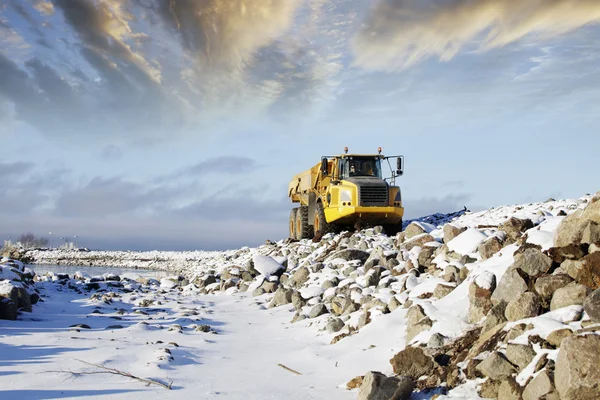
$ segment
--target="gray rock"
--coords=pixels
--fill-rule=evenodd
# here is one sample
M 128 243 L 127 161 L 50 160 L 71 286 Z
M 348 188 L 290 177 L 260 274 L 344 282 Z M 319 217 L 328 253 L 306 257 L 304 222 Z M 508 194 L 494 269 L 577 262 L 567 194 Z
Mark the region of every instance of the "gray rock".
M 369 253 L 365 251 L 361 250 L 353 249 L 345 249 L 343 250 L 337 251 L 328 256 L 325 261 L 329 261 L 340 258 L 346 261 L 360 260 L 363 265 L 369 257 Z
M 365 326 L 371 322 L 370 316 L 370 312 L 367 310 L 366 310 L 360 314 L 357 324 L 357 328 L 360 329 L 361 329 Z
M 553 331 L 547 336 L 546 341 L 556 348 L 560 347 L 560 346 L 565 338 L 572 336 L 573 333 L 571 329 L 565 328 L 561 329 L 560 329 Z
M 413 379 L 409 377 L 405 376 L 401 376 L 397 378 L 398 380 L 397 388 L 394 394 L 389 400 L 409 400 L 413 391 L 415 388 L 415 383 Z
M 561 264 L 561 268 L 567 272 L 569 276 L 575 279 L 578 283 L 583 284 L 594 290 L 600 288 L 600 253 L 596 252 L 596 253 L 589 254 L 580 260 L 566 260 Z
M 427 345 L 428 348 L 438 348 L 443 347 L 445 342 L 445 338 L 442 334 L 438 333 L 434 333 L 431 337 Z
M 487 379 L 482 384 L 478 392 L 480 397 L 485 399 L 487 398 L 491 399 L 495 399 L 498 397 L 498 393 L 501 382 L 496 380 Z
M 357 399 L 360 400 L 390 400 L 398 388 L 398 378 L 389 378 L 385 375 L 379 372 L 371 371 L 364 376 Z
M 291 285 L 295 287 L 299 287 L 303 285 L 308 279 L 310 274 L 310 270 L 305 266 L 298 268 L 293 274 L 291 278 Z
M 433 358 L 424 352 L 422 348 L 416 347 L 408 347 L 398 353 L 390 360 L 395 375 L 408 376 L 416 380 L 423 375 L 428 375 L 435 366 Z
M 536 353 L 530 345 L 512 344 L 508 343 L 506 351 L 506 357 L 511 363 L 515 365 L 521 370 L 527 366 L 533 360 L 536 355 Z
M 392 312 L 402 305 L 401 304 L 395 296 L 392 296 L 392 297 L 388 303 L 388 309 Z
M 442 284 L 438 284 L 434 290 L 433 294 L 433 298 L 440 299 L 451 293 L 455 288 L 455 286 L 446 285 Z
M 534 379 L 530 381 L 523 392 L 523 400 L 536 400 L 541 399 L 545 396 L 555 391 L 555 389 L 552 377 L 548 371 L 544 370 L 537 375 Z
M 420 224 L 413 222 L 412 222 L 404 229 L 406 239 L 410 239 L 416 236 L 423 234 L 428 233 Z
M 600 359 L 600 336 L 596 335 L 588 335 L 584 336 L 572 336 L 563 340 L 557 358 L 555 370 L 555 384 L 562 400 L 590 400 L 600 398 Z
M 591 291 L 592 290 L 581 284 L 572 283 L 564 287 L 556 290 L 551 300 L 550 309 L 554 310 L 573 305 L 583 305 L 586 298 Z
M 505 315 L 508 321 L 517 321 L 522 319 L 534 317 L 538 315 L 540 308 L 540 300 L 536 293 L 530 292 L 526 292 L 519 295 L 507 304 Z
M 498 393 L 498 400 L 522 400 L 522 396 L 523 388 L 517 383 L 515 379 L 511 378 L 506 378 L 501 382 Z
M 434 242 L 435 240 L 431 235 L 427 234 L 423 234 L 414 237 L 403 243 L 400 247 L 402 250 L 406 250 L 409 251 L 415 247 L 424 247 L 425 244 L 430 242 Z
M 9 320 L 17 320 L 18 310 L 17 304 L 10 298 L 0 297 L 0 319 Z
M 493 305 L 492 300 L 493 294 L 496 290 L 496 279 L 494 274 L 490 272 L 485 272 L 469 285 L 469 308 L 468 319 L 470 323 L 477 323 L 489 312 Z M 478 279 L 490 282 L 489 287 L 480 287 L 477 283 Z
M 534 226 L 532 221 L 528 219 L 520 219 L 512 217 L 500 226 L 499 229 L 505 232 L 508 238 L 513 242 L 522 236 L 523 233 Z
M 447 282 L 458 282 L 459 274 L 460 270 L 455 266 L 452 265 L 448 266 L 444 269 L 443 279 Z
M 264 289 L 262 287 L 258 287 L 260 288 L 256 288 L 251 295 L 255 297 L 260 296 L 266 293 Z
M 556 275 L 550 275 L 538 278 L 534 285 L 535 290 L 540 297 L 544 300 L 550 300 L 557 289 L 564 287 L 574 281 L 571 277 L 565 274 L 558 274 Z
M 581 243 L 590 244 L 600 243 L 600 224 L 596 222 L 592 221 L 588 221 L 583 230 L 582 235 Z
M 478 370 L 485 376 L 492 379 L 497 380 L 503 379 L 509 377 L 516 372 L 515 368 L 512 365 L 504 356 L 497 352 L 492 352 L 489 356 L 478 365 L 476 369 Z
M 421 332 L 428 330 L 432 327 L 433 323 L 431 319 L 427 317 L 423 310 L 422 306 L 416 305 L 410 308 L 406 316 L 407 320 L 406 337 L 407 342 L 409 342 Z
M 277 307 L 291 303 L 292 301 L 293 290 L 289 289 L 285 289 L 282 287 L 278 289 L 277 290 L 273 298 L 268 307 L 269 308 Z
M 478 247 L 478 251 L 484 260 L 490 258 L 501 250 L 503 245 L 499 238 L 494 236 L 481 243 Z
M 298 291 L 293 291 L 292 295 L 291 296 L 291 300 L 292 304 L 296 310 L 300 310 L 306 303 L 306 302 Z
M 327 323 L 326 328 L 328 332 L 333 333 L 337 332 L 344 328 L 345 325 L 343 321 L 339 318 L 330 318 Z
M 444 243 L 448 243 L 463 232 L 466 231 L 466 228 L 460 228 L 450 224 L 446 224 L 443 228 L 443 239 Z
M 325 305 L 321 303 L 320 303 L 316 305 L 310 310 L 308 317 L 311 318 L 316 318 L 320 316 L 328 313 L 328 311 Z
M 596 323 L 600 323 L 600 289 L 597 289 L 588 296 L 584 302 L 584 310 L 589 316 L 592 321 Z
M 491 297 L 491 302 L 495 305 L 502 301 L 508 303 L 515 298 L 527 291 L 528 287 L 526 282 L 519 274 L 517 270 L 513 269 L 509 269 L 503 276 L 498 285 L 498 286 Z
M 552 260 L 536 248 L 528 248 L 521 252 L 516 252 L 514 258 L 514 267 L 523 271 L 532 277 L 537 277 L 548 272 L 552 265 Z
M 501 302 L 491 308 L 486 317 L 486 319 L 482 329 L 482 333 L 489 331 L 498 325 L 503 324 L 507 322 L 505 315 L 507 303 Z

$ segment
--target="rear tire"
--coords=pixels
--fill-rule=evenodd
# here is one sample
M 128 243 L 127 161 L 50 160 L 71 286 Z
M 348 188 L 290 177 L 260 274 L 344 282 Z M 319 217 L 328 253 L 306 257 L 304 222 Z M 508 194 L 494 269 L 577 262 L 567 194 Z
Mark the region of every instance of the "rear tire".
M 298 208 L 294 208 L 290 211 L 289 224 L 289 237 L 293 239 L 296 239 L 296 220 Z
M 308 216 L 308 206 L 301 206 L 297 212 L 295 221 L 296 237 L 297 240 L 312 238 L 313 234 L 313 228 L 309 225 Z
M 398 233 L 402 231 L 403 226 L 403 222 L 401 219 L 400 222 L 396 224 L 393 224 L 383 225 L 385 233 L 390 237 L 394 236 Z
M 314 232 L 315 236 L 319 231 L 322 236 L 328 233 L 336 233 L 336 226 L 333 224 L 327 223 L 325 216 L 323 204 L 318 202 L 315 209 L 314 228 Z

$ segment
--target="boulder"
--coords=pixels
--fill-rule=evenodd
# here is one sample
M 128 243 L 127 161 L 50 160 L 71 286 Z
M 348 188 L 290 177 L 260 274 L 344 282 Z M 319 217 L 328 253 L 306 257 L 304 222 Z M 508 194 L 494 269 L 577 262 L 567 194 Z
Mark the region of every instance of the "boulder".
M 363 265 L 369 257 L 369 253 L 365 251 L 356 249 L 344 249 L 335 252 L 328 256 L 325 261 L 330 261 L 336 259 L 342 259 L 346 261 L 360 260 Z
M 434 290 L 433 294 L 433 298 L 440 299 L 451 293 L 455 288 L 454 286 L 446 285 L 442 284 L 438 284 Z
M 535 378 L 528 383 L 523 392 L 523 400 L 536 400 L 545 398 L 544 396 L 554 392 L 555 390 L 553 379 L 550 373 L 546 369 L 538 374 Z
M 550 300 L 556 290 L 566 286 L 574 280 L 571 277 L 565 274 L 558 274 L 556 275 L 552 275 L 544 276 L 539 278 L 535 281 L 534 288 L 536 292 L 540 297 L 544 301 Z
M 269 308 L 278 307 L 282 305 L 290 304 L 292 302 L 292 298 L 293 290 L 289 289 L 285 289 L 282 287 L 278 289 L 277 289 L 273 298 L 268 307 Z
M 331 333 L 335 333 L 339 331 L 344 328 L 345 325 L 343 321 L 339 318 L 330 318 L 327 323 L 326 330 Z
M 553 311 L 565 307 L 573 305 L 583 305 L 584 301 L 588 295 L 592 291 L 587 286 L 574 283 L 572 283 L 564 287 L 556 290 L 553 296 L 550 305 L 550 309 Z
M 581 243 L 587 244 L 591 244 L 600 243 L 600 224 L 593 221 L 589 221 L 585 226 L 583 230 L 582 235 Z
M 506 357 L 511 363 L 515 365 L 521 370 L 527 366 L 533 360 L 536 355 L 536 353 L 530 345 L 514 344 L 508 343 L 506 350 Z
M 561 344 L 564 339 L 568 337 L 572 336 L 573 333 L 571 329 L 565 328 L 562 329 L 554 330 L 546 337 L 546 341 L 556 348 L 560 347 Z
M 506 233 L 511 242 L 515 242 L 519 238 L 521 237 L 523 233 L 529 229 L 533 228 L 533 222 L 529 219 L 521 219 L 512 217 L 504 223 L 500 225 L 499 229 Z
M 410 239 L 414 237 L 419 235 L 428 233 L 428 231 L 424 226 L 417 222 L 412 222 L 404 230 L 406 239 Z
M 531 277 L 537 277 L 548 272 L 552 265 L 552 260 L 538 249 L 536 248 L 530 247 L 521 252 L 515 252 L 514 259 L 514 267 L 521 270 Z
M 486 316 L 485 322 L 482 329 L 482 332 L 486 332 L 501 324 L 506 324 L 507 320 L 505 316 L 506 308 L 507 303 L 502 302 L 492 307 Z
M 497 352 L 493 352 L 477 366 L 477 370 L 481 372 L 484 376 L 496 380 L 498 380 L 506 378 L 511 377 L 516 371 L 512 364 L 501 354 Z
M 294 272 L 291 278 L 291 280 L 290 284 L 295 287 L 300 287 L 305 283 L 307 282 L 310 274 L 310 270 L 305 266 L 303 266 L 294 271 Z
M 308 317 L 311 318 L 316 318 L 320 316 L 328 313 L 328 311 L 325 305 L 321 303 L 320 303 L 316 305 L 310 310 Z
M 432 357 L 428 355 L 420 347 L 408 347 L 395 355 L 390 361 L 395 375 L 408 376 L 416 380 L 423 375 L 428 375 L 433 369 L 435 365 Z
M 467 229 L 466 227 L 460 228 L 450 224 L 446 224 L 443 228 L 443 239 L 444 243 L 448 243 Z
M 560 264 L 565 260 L 578 260 L 584 257 L 587 253 L 586 248 L 589 246 L 572 244 L 567 246 L 561 247 L 553 247 L 549 249 L 546 253 L 551 258 L 553 262 Z
M 469 308 L 468 319 L 470 323 L 477 323 L 484 317 L 485 317 L 493 305 L 491 300 L 494 292 L 496 289 L 496 278 L 493 273 L 486 271 L 478 276 L 469 286 Z
M 568 275 L 575 279 L 579 283 L 583 284 L 594 290 L 600 288 L 600 252 L 594 252 L 596 253 L 589 254 L 580 260 L 566 260 L 561 264 L 561 268 L 566 271 Z
M 435 240 L 431 235 L 427 234 L 423 234 L 414 237 L 403 243 L 400 247 L 403 250 L 409 251 L 415 247 L 419 247 L 423 248 L 425 244 L 430 242 L 434 242 Z
M 589 316 L 592 321 L 596 323 L 600 323 L 600 289 L 597 289 L 588 296 L 584 302 L 584 310 Z
M 285 267 L 271 257 L 257 254 L 252 257 L 253 267 L 257 272 L 266 277 L 273 275 L 279 276 L 285 271 Z
M 521 400 L 522 396 L 523 388 L 517 383 L 515 379 L 511 378 L 505 378 L 501 383 L 498 392 L 498 400 Z
M 17 320 L 18 310 L 17 304 L 10 298 L 0 297 L 0 319 L 9 320 Z
M 501 381 L 490 379 L 486 379 L 482 384 L 478 392 L 480 397 L 487 399 L 496 399 L 498 396 L 499 388 L 501 384 Z
M 600 349 L 600 336 L 596 335 L 587 335 L 585 336 L 572 336 L 563 340 L 558 355 L 555 368 L 555 384 L 560 396 L 561 400 L 590 400 L 600 398 Z
M 509 302 L 506 308 L 505 316 L 508 321 L 517 321 L 522 319 L 534 317 L 538 315 L 540 307 L 540 299 L 534 292 L 526 292 L 519 295 Z
M 528 286 L 525 280 L 524 280 L 516 269 L 509 269 L 503 276 L 491 297 L 491 302 L 495 305 L 502 301 L 508 303 L 513 299 L 524 293 L 528 290 Z
M 492 237 L 488 239 L 482 243 L 478 246 L 478 251 L 481 256 L 484 260 L 490 258 L 501 250 L 503 245 L 500 239 L 496 236 L 492 236 Z
M 405 377 L 398 378 L 394 377 L 388 377 L 380 372 L 370 371 L 363 377 L 357 400 L 387 400 L 394 399 L 401 400 L 408 399 L 414 387 L 414 383 Z M 396 393 L 402 388 L 402 392 L 397 395 L 402 397 L 396 397 Z
M 595 196 L 589 203 L 584 210 L 577 210 L 562 220 L 555 233 L 555 246 L 566 246 L 570 244 L 578 244 L 582 242 L 584 230 L 590 225 L 590 222 L 600 223 L 600 196 Z
M 424 313 L 423 308 L 419 305 L 415 305 L 410 308 L 406 315 L 407 322 L 406 333 L 406 339 L 407 343 L 409 342 L 421 332 L 428 330 L 432 327 L 433 323 L 429 317 Z

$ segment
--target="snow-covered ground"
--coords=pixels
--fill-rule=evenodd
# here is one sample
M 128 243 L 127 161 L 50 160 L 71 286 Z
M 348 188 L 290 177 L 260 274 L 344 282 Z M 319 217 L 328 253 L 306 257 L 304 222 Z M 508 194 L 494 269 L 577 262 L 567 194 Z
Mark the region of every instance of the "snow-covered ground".
M 107 265 L 164 269 L 182 276 L 157 281 L 129 276 L 116 287 L 100 279 L 82 276 L 76 281 L 53 276 L 38 278 L 36 285 L 44 301 L 33 306 L 33 313 L 22 312 L 17 321 L 0 321 L 0 382 L 4 398 L 132 397 L 259 399 L 354 399 L 358 390 L 346 390 L 347 382 L 372 370 L 394 375 L 390 359 L 409 345 L 430 348 L 448 345 L 491 318 L 483 314 L 481 321 L 472 321 L 472 285 L 491 293 L 517 260 L 514 254 L 525 242 L 547 251 L 554 243 L 557 228 L 565 216 L 586 207 L 592 196 L 574 199 L 500 207 L 476 213 L 465 212 L 431 216 L 415 221 L 393 239 L 370 229 L 353 234 L 328 235 L 319 244 L 311 241 L 268 243 L 260 247 L 220 252 L 40 252 L 32 254 L 39 262 Z M 538 335 L 544 340 L 557 329 L 580 330 L 591 324 L 581 305 L 571 305 L 533 317 L 509 322 L 502 326 L 507 333 L 522 324 L 528 328 L 514 337 L 513 344 L 527 344 L 530 336 Z M 72 375 L 68 372 L 101 372 L 87 362 L 172 384 L 172 391 L 117 375 L 95 374 Z M 522 369 L 514 379 L 524 387 L 539 371 L 533 370 L 543 356 L 555 361 L 559 349 L 536 348 L 535 364 Z M 482 379 L 467 379 L 447 394 L 448 398 L 477 399 Z M 515 232 L 503 225 L 512 218 L 530 220 L 531 225 Z M 413 392 L 412 399 L 426 399 L 439 392 Z M 88 324 L 90 329 L 71 330 L 78 324 Z M 504 352 L 507 344 L 498 343 L 497 351 Z

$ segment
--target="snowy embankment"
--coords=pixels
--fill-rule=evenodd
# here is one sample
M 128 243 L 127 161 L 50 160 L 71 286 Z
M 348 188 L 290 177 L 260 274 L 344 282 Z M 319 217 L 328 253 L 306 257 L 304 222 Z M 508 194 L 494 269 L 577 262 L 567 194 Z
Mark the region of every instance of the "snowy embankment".
M 203 398 L 297 398 L 422 399 L 441 394 L 441 398 L 560 399 L 592 399 L 600 397 L 600 335 L 600 197 L 586 196 L 580 199 L 501 207 L 482 212 L 432 216 L 409 224 L 397 237 L 387 237 L 375 229 L 326 236 L 320 241 L 283 241 L 234 251 L 209 253 L 197 259 L 182 257 L 172 261 L 177 253 L 157 252 L 181 276 L 155 281 L 132 277 L 67 277 L 54 275 L 35 278 L 43 302 L 0 331 L 3 343 L 14 347 L 20 343 L 69 350 L 51 351 L 47 358 L 53 367 L 40 363 L 0 366 L 0 385 L 5 378 L 19 383 L 18 395 L 31 387 L 30 374 L 59 369 L 85 369 L 86 365 L 72 364 L 75 358 L 167 382 L 173 380 L 174 395 L 180 398 L 193 394 Z M 143 389 L 144 396 L 169 397 L 171 392 L 143 387 L 138 382 L 90 375 L 75 382 L 76 395 L 123 395 Z M 44 373 L 42 382 L 32 389 L 57 388 L 61 377 Z M 76 335 L 64 329 L 74 321 L 88 321 L 91 329 L 79 329 Z M 10 369 L 23 376 L 23 381 L 1 376 Z M 25 339 L 9 334 L 31 332 Z M 111 324 L 123 325 L 119 328 L 104 329 Z M 77 351 L 76 356 L 62 354 Z

